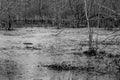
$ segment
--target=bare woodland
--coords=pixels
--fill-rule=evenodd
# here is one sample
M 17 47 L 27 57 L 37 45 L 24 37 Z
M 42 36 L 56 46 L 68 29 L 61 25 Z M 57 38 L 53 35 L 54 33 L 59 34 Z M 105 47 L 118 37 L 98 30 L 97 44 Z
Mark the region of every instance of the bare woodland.
M 0 0 L 0 58 L 0 80 L 120 80 L 120 22 L 120 0 Z

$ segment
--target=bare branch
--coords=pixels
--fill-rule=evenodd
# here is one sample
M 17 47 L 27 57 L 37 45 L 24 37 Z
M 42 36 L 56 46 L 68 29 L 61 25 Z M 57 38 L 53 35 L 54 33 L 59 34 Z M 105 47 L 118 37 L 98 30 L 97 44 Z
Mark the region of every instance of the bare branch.
M 94 4 L 100 7 L 104 8 L 116 14 L 120 15 L 120 13 L 119 13 L 116 11 L 110 8 L 103 5 L 101 5 L 96 3 Z

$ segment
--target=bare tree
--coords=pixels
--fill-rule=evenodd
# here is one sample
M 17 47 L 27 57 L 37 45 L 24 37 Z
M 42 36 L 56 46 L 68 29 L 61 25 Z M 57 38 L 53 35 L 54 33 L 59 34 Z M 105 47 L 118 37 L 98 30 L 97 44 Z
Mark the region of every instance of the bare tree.
M 88 1 L 84 0 L 85 7 L 84 8 L 86 17 L 88 30 L 89 32 L 89 50 L 93 49 L 92 48 L 92 29 L 91 29 L 89 20 L 88 15 L 88 7 L 87 9 L 88 5 L 87 7 L 87 2 Z

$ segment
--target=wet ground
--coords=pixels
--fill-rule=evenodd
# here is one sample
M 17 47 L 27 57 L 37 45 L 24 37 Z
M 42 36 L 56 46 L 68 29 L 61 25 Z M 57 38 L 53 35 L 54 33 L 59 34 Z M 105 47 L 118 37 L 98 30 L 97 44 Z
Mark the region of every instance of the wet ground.
M 76 61 L 74 65 L 80 66 L 81 65 L 86 65 L 86 61 L 87 59 L 88 58 L 84 57 L 79 58 L 78 56 L 73 56 L 72 54 L 68 54 L 72 51 L 76 51 L 83 50 L 78 44 L 81 42 L 79 41 L 87 41 L 88 34 L 87 29 L 66 29 L 62 31 L 59 35 L 55 35 L 60 31 L 55 29 L 35 28 L 21 28 L 21 29 L 13 31 L 0 31 L 0 76 L 0 80 L 113 80 L 117 77 L 115 75 L 111 74 L 102 74 L 85 72 L 77 71 L 59 71 L 49 70 L 48 68 L 41 66 L 45 64 L 60 63 L 64 61 L 73 62 L 71 61 Z M 103 36 L 101 36 L 102 39 L 106 37 L 105 35 Z

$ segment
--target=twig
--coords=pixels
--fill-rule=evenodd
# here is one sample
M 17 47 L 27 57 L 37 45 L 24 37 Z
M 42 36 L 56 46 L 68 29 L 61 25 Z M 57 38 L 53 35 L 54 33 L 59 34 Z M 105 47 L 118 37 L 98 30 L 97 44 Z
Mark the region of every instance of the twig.
M 111 35 L 114 37 L 108 42 L 111 42 L 112 43 L 115 38 L 120 35 L 120 34 L 115 34 L 117 35 Z M 107 45 L 105 45 L 101 50 L 106 48 L 107 47 L 109 46 Z M 106 41 L 109 37 L 106 38 L 106 39 L 102 41 L 102 43 Z
M 120 15 L 120 13 L 119 13 L 116 11 L 103 5 L 102 5 L 95 3 L 95 5 L 97 5 L 110 11 L 116 14 Z
M 65 29 L 63 29 L 59 31 L 55 34 L 51 34 L 54 36 L 57 36 Z
M 114 34 L 116 35 L 111 35 L 105 38 L 102 42 L 104 42 L 111 37 L 115 37 L 120 35 L 120 34 Z
M 2 12 L 0 16 L 0 17 L 4 15 L 5 13 L 14 2 L 12 2 L 8 5 L 7 9 L 6 7 L 3 11 L 0 12 Z
M 108 36 L 116 33 L 120 30 L 115 30 L 117 31 L 114 31 L 110 33 L 106 34 L 102 34 L 95 32 L 92 33 L 98 35 L 99 35 L 103 36 L 101 35 L 105 35 Z

